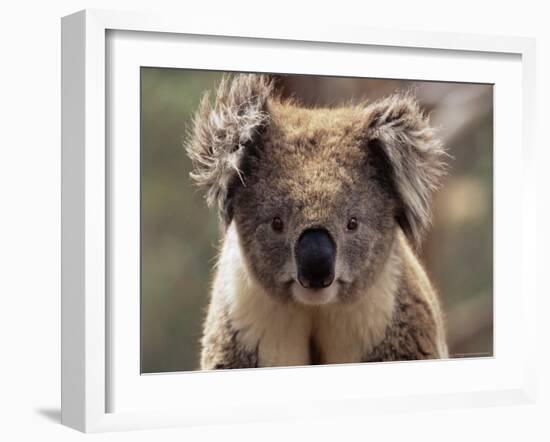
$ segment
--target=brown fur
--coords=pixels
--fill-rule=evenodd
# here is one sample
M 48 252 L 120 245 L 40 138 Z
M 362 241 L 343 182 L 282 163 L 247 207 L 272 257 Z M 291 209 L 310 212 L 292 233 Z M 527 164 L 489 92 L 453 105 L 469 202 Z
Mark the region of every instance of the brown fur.
M 213 106 L 205 97 L 196 115 L 193 136 L 186 147 L 195 165 L 192 176 L 206 191 L 208 204 L 217 207 L 226 232 L 220 257 L 203 338 L 202 368 L 221 368 L 378 360 L 417 359 L 446 356 L 443 321 L 438 300 L 412 249 L 417 248 L 430 221 L 431 197 L 445 171 L 443 148 L 418 105 L 410 95 L 396 95 L 375 103 L 324 109 L 306 109 L 294 103 L 281 101 L 274 95 L 272 82 L 264 76 L 250 74 L 222 80 Z M 313 298 L 297 284 L 294 247 L 302 231 L 315 227 L 326 228 L 337 246 L 336 281 Z M 276 233 L 271 227 L 273 217 L 283 219 L 284 229 Z M 359 226 L 353 233 L 345 229 L 350 216 L 358 219 Z

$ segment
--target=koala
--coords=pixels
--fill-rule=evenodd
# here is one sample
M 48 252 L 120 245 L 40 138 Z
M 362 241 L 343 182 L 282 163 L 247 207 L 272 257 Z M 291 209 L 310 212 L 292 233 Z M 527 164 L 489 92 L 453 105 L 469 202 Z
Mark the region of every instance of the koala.
M 446 152 L 412 94 L 397 94 L 379 101 L 329 108 L 307 108 L 276 93 L 272 78 L 257 74 L 240 74 L 222 78 L 213 101 L 206 93 L 197 110 L 186 149 L 193 163 L 192 179 L 205 190 L 207 203 L 218 211 L 223 236 L 202 336 L 201 369 L 220 369 L 448 358 L 443 315 L 440 301 L 416 254 L 431 220 L 431 199 L 446 172 Z

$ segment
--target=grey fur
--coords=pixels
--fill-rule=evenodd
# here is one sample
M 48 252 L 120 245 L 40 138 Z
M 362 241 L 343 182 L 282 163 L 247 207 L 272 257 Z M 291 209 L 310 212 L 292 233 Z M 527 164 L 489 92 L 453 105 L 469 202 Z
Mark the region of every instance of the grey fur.
M 202 343 L 203 351 L 201 357 L 201 367 L 205 369 L 257 368 L 258 364 L 258 345 L 252 349 L 246 348 L 241 342 L 239 338 L 239 330 L 235 328 L 232 324 L 226 308 L 223 308 L 216 312 L 216 316 L 210 319 L 205 325 L 205 332 Z M 214 328 L 211 332 L 207 331 L 210 323 Z
M 380 140 L 385 153 L 392 168 L 394 181 L 405 208 L 404 213 L 404 229 L 416 246 L 421 244 L 423 234 L 431 221 L 431 200 L 433 192 L 439 187 L 441 180 L 446 173 L 446 154 L 441 141 L 436 135 L 427 117 L 421 110 L 416 100 L 410 95 L 394 95 L 367 107 L 366 111 L 369 115 L 370 120 L 368 135 L 369 141 Z
M 207 201 L 210 207 L 217 206 L 222 220 L 227 224 L 230 220 L 227 201 L 230 186 L 240 173 L 240 165 L 247 146 L 256 140 L 261 128 L 268 121 L 268 115 L 265 111 L 267 100 L 272 91 L 272 84 L 268 78 L 261 75 L 246 74 L 236 76 L 233 80 L 229 77 L 224 77 L 219 85 L 213 107 L 208 92 L 203 96 L 194 119 L 191 141 L 186 146 L 187 152 L 193 163 L 194 169 L 191 176 L 206 192 Z

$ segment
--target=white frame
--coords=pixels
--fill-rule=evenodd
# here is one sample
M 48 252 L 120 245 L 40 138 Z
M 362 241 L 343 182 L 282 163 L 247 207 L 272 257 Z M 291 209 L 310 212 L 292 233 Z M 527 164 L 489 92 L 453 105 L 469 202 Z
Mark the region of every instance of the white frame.
M 159 32 L 197 35 L 226 36 L 350 44 L 518 54 L 522 60 L 522 186 L 520 195 L 523 207 L 521 260 L 523 323 L 526 337 L 534 335 L 535 299 L 535 194 L 533 129 L 535 96 L 534 40 L 529 39 L 402 31 L 398 32 L 340 27 L 270 27 L 265 24 L 215 22 L 194 18 L 185 22 L 180 18 L 105 11 L 83 11 L 64 18 L 62 22 L 62 122 L 62 359 L 62 423 L 85 432 L 187 425 L 196 423 L 243 421 L 291 416 L 331 415 L 363 413 L 374 409 L 391 411 L 414 408 L 482 406 L 492 404 L 525 403 L 534 401 L 535 387 L 534 367 L 530 364 L 534 339 L 528 340 L 522 362 L 526 365 L 521 382 L 511 382 L 507 388 L 488 391 L 475 390 L 469 395 L 445 394 L 417 395 L 401 400 L 390 397 L 368 398 L 342 398 L 338 401 L 318 400 L 309 402 L 315 406 L 315 412 L 294 408 L 262 405 L 262 411 L 231 419 L 222 416 L 210 417 L 200 410 L 192 416 L 176 412 L 147 412 L 107 413 L 106 393 L 110 387 L 106 376 L 109 346 L 106 342 L 107 315 L 106 300 L 106 208 L 109 203 L 106 182 L 106 82 L 106 30 Z M 242 378 L 245 371 L 215 374 Z M 253 411 L 249 404 L 238 404 L 242 413 Z M 330 368 L 343 371 L 343 366 Z M 357 365 L 350 370 L 362 369 Z

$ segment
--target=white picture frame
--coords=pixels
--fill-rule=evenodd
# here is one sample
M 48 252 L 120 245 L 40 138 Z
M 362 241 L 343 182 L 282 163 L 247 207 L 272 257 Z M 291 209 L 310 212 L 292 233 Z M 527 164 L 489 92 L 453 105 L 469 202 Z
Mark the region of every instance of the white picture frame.
M 121 12 L 87 10 L 62 18 L 62 424 L 87 432 L 280 419 L 284 418 L 362 414 L 381 410 L 391 412 L 407 410 L 532 403 L 536 394 L 533 361 L 536 306 L 535 275 L 535 196 L 533 121 L 535 98 L 535 48 L 533 39 L 406 31 L 394 31 L 336 26 L 270 26 L 265 24 L 217 22 L 193 17 L 167 17 Z M 434 72 L 441 66 L 436 78 L 443 79 L 449 60 L 458 60 L 475 69 L 462 71 L 461 81 L 497 78 L 496 86 L 503 85 L 495 100 L 495 179 L 501 196 L 495 193 L 495 262 L 503 279 L 495 278 L 495 339 L 502 338 L 493 358 L 389 364 L 366 364 L 323 367 L 245 370 L 142 376 L 136 368 L 136 335 L 140 316 L 135 314 L 136 299 L 113 301 L 111 291 L 120 287 L 112 266 L 119 254 L 132 253 L 135 263 L 136 235 L 127 237 L 124 244 L 134 252 L 111 247 L 122 237 L 113 216 L 120 201 L 117 192 L 134 192 L 140 176 L 114 183 L 119 155 L 134 155 L 119 149 L 114 157 L 109 148 L 120 133 L 135 137 L 135 117 L 118 119 L 117 109 L 125 105 L 133 116 L 140 91 L 128 76 L 123 94 L 113 101 L 110 82 L 117 82 L 117 69 L 135 69 L 148 54 L 147 64 L 180 67 L 181 61 L 170 62 L 187 38 L 207 49 L 212 38 L 221 46 L 234 42 L 237 51 L 265 44 L 284 55 L 292 47 L 303 60 L 304 51 L 329 51 L 336 58 L 341 51 L 375 51 L 381 56 L 397 49 L 402 55 L 414 51 L 430 58 L 429 67 L 415 66 L 413 56 L 409 68 Z M 199 67 L 226 70 L 272 70 L 276 57 L 241 65 L 245 51 L 235 64 L 220 56 Z M 394 379 L 415 378 L 417 386 L 395 381 L 390 389 L 383 379 L 389 371 Z M 509 180 L 511 169 L 521 163 L 521 183 Z M 353 381 L 363 376 L 365 380 L 365 388 L 355 388 Z M 309 65 L 315 73 L 327 73 L 328 67 Z M 135 268 L 114 267 L 135 278 Z M 295 394 L 278 394 L 284 382 Z M 346 69 L 341 62 L 335 65 L 333 75 Z M 514 239 L 497 242 L 513 229 Z M 124 213 L 135 215 L 136 205 L 125 208 Z M 126 141 L 135 154 L 136 138 Z M 127 219 L 134 231 L 139 219 Z M 120 332 L 116 324 L 124 324 L 128 334 Z M 489 60 L 502 60 L 491 68 Z M 505 196 L 516 201 L 512 208 Z M 106 122 L 116 126 L 108 132 Z M 125 352 L 117 342 L 127 343 Z M 336 389 L 334 379 L 343 379 Z M 431 389 L 424 388 L 431 378 Z M 296 72 L 305 70 L 296 64 Z

